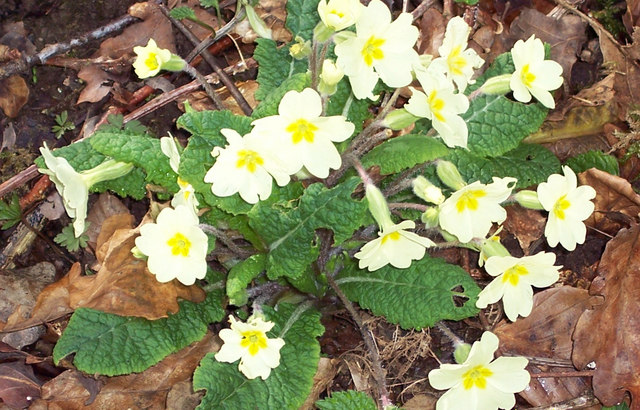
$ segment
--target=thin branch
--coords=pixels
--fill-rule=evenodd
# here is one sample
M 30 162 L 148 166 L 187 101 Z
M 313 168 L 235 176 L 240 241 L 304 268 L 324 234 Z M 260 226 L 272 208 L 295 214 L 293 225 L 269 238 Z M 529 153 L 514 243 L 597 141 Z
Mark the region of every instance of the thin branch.
M 334 277 L 341 268 L 339 267 L 331 274 L 326 274 L 327 282 L 334 291 L 352 317 L 358 328 L 363 338 L 366 347 L 370 355 L 374 372 L 373 376 L 377 383 L 381 402 L 383 406 L 390 405 L 391 403 L 388 390 L 386 384 L 386 378 L 384 369 L 383 369 L 379 353 L 375 342 L 367 325 L 365 324 L 353 305 L 335 282 Z
M 137 18 L 129 15 L 125 15 L 110 23 L 97 29 L 85 34 L 66 43 L 58 43 L 45 46 L 41 51 L 34 55 L 30 56 L 25 56 L 21 59 L 11 61 L 0 67 L 0 80 L 8 77 L 14 74 L 25 72 L 37 64 L 42 64 L 55 55 L 61 54 L 83 45 L 93 40 L 100 39 L 129 25 L 140 20 Z

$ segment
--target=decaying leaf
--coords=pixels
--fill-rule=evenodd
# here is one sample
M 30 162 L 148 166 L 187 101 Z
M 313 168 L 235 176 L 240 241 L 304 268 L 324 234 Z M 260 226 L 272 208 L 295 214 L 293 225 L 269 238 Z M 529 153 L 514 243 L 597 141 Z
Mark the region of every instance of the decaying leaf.
M 97 245 L 97 241 L 105 220 L 112 216 L 120 214 L 126 214 L 129 212 L 127 207 L 115 196 L 106 192 L 100 194 L 97 201 L 92 205 L 87 217 L 87 221 L 90 222 L 89 228 L 87 229 L 86 233 L 89 238 L 88 243 L 95 249 Z M 113 233 L 114 229 L 110 229 L 110 233 Z
M 507 218 L 503 224 L 505 231 L 514 235 L 518 241 L 522 250 L 528 255 L 528 251 L 531 243 L 542 237 L 546 223 L 546 219 L 540 211 L 525 208 L 518 206 L 511 206 L 506 208 L 507 212 Z
M 42 390 L 42 399 L 35 403 L 33 407 L 54 410 L 87 409 L 149 409 L 186 408 L 184 407 L 169 407 L 167 403 L 168 395 L 173 389 L 174 385 L 190 380 L 193 372 L 206 353 L 218 350 L 220 346 L 219 340 L 209 332 L 202 340 L 188 347 L 168 356 L 158 364 L 141 373 L 100 379 L 104 381 L 104 385 L 91 402 L 87 403 L 92 394 L 84 386 L 81 373 L 74 370 L 67 371 L 43 385 Z M 180 401 L 174 396 L 180 392 L 174 392 L 172 399 L 174 403 Z M 191 394 L 190 389 L 181 394 Z
M 6 79 L 0 80 L 0 107 L 6 116 L 14 119 L 18 114 L 21 108 L 25 105 L 28 100 L 29 94 L 29 88 L 28 88 L 25 80 L 21 77 L 17 75 L 14 75 Z
M 87 307 L 118 315 L 143 317 L 152 320 L 167 317 L 167 313 L 177 313 L 179 299 L 201 302 L 205 296 L 204 291 L 196 286 L 184 286 L 176 280 L 166 283 L 161 283 L 147 270 L 145 261 L 134 257 L 131 253 L 135 239 L 139 234 L 139 228 L 131 228 L 132 217 L 126 213 L 109 217 L 103 224 L 103 233 L 98 238 L 97 260 L 102 265 L 96 275 L 82 276 L 80 265 L 75 263 L 66 276 L 57 282 L 45 288 L 39 296 L 30 319 L 24 320 L 24 308 L 14 312 L 9 318 L 2 331 L 22 329 L 61 317 L 80 307 Z
M 40 397 L 40 387 L 41 383 L 35 376 L 31 367 L 26 365 L 20 361 L 0 363 L 0 399 L 7 405 L 13 408 L 26 408 L 36 399 Z
M 572 357 L 573 362 L 578 369 L 583 369 L 591 362 L 595 362 L 596 368 L 592 381 L 595 396 L 606 406 L 612 406 L 622 401 L 627 390 L 632 395 L 632 409 L 640 409 L 640 329 L 640 225 L 636 225 L 628 229 L 623 229 L 607 245 L 598 269 L 599 276 L 594 279 L 589 290 L 589 294 L 603 297 L 602 304 L 588 310 L 580 317 L 573 335 L 574 345 Z
M 500 353 L 508 355 L 519 355 L 536 358 L 538 362 L 530 364 L 528 368 L 532 372 L 569 371 L 572 346 L 571 336 L 580 315 L 595 303 L 594 298 L 589 295 L 587 290 L 566 286 L 548 289 L 534 295 L 534 308 L 529 316 L 512 323 L 503 321 L 493 330 L 500 340 Z M 575 377 L 563 377 L 565 378 L 532 379 L 529 388 L 520 394 L 533 406 L 546 406 L 576 397 L 589 387 L 588 379 Z M 540 364 L 547 361 L 548 365 Z
M 597 169 L 593 168 L 582 173 L 578 176 L 580 183 L 592 186 L 596 190 L 597 194 L 594 200 L 595 210 L 589 219 L 586 220 L 587 226 L 594 227 L 599 230 L 609 233 L 613 235 L 622 228 L 628 226 L 638 220 L 640 209 L 640 196 L 634 190 L 630 183 L 625 179 L 618 177 Z
M 423 15 L 419 22 L 420 34 L 418 41 L 418 49 L 421 55 L 422 54 L 438 55 L 438 49 L 442 44 L 446 27 L 446 23 L 443 15 L 435 8 L 429 8 Z

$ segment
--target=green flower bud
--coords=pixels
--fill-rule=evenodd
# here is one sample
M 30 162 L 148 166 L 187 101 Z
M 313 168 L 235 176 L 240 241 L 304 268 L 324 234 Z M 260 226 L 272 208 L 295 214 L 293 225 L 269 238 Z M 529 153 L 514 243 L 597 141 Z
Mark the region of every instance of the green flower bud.
M 321 43 L 325 43 L 335 32 L 333 29 L 327 26 L 321 21 L 314 28 L 313 36 L 316 42 Z
M 391 227 L 395 224 L 391 221 L 390 213 L 386 199 L 380 190 L 374 184 L 366 184 L 366 198 L 368 202 L 369 211 L 370 211 L 382 231 Z
M 530 190 L 521 190 L 514 195 L 515 200 L 522 206 L 526 208 L 537 210 L 543 210 L 544 208 L 540 202 L 538 198 L 537 192 Z
M 266 26 L 265 22 L 259 17 L 252 6 L 247 4 L 245 7 L 247 18 L 251 27 L 261 38 L 272 39 L 272 30 Z
M 425 201 L 438 205 L 444 202 L 445 198 L 441 190 L 423 176 L 418 176 L 412 181 L 412 185 L 414 193 L 419 197 Z
M 469 354 L 472 346 L 470 344 L 466 343 L 460 343 L 455 347 L 454 354 L 454 358 L 456 362 L 456 363 L 461 364 L 465 362 L 468 357 Z
M 493 235 L 483 241 L 480 247 L 479 261 L 477 262 L 481 268 L 489 257 L 496 256 L 510 256 L 510 254 L 506 248 L 501 244 L 500 239 L 497 235 Z
M 480 88 L 479 91 L 484 94 L 495 95 L 503 95 L 511 91 L 510 82 L 512 74 L 505 74 L 498 76 L 489 78 Z
M 305 41 L 301 36 L 296 36 L 295 41 L 297 42 L 289 48 L 289 53 L 294 59 L 299 60 L 306 58 L 310 55 L 312 51 L 310 41 Z
M 333 95 L 337 90 L 337 85 L 344 76 L 344 72 L 336 65 L 334 61 L 326 58 L 323 62 L 322 71 L 320 75 L 320 81 L 318 87 L 318 91 L 323 95 Z
M 438 176 L 443 183 L 454 190 L 458 190 L 463 188 L 466 184 L 459 172 L 456 166 L 452 163 L 448 161 L 440 160 L 437 165 L 436 171 Z
M 384 119 L 383 124 L 387 127 L 393 130 L 401 130 L 411 125 L 420 118 L 413 115 L 403 108 L 392 111 L 388 113 Z
M 421 220 L 425 225 L 426 229 L 437 227 L 439 224 L 439 209 L 436 207 L 429 207 L 421 216 Z

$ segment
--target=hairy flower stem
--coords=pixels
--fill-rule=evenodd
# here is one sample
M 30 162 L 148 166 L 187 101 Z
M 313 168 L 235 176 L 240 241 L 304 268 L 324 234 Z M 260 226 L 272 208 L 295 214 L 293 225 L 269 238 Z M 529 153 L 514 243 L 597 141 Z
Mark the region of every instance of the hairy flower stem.
M 441 321 L 437 323 L 436 324 L 436 325 L 441 332 L 451 341 L 455 348 L 455 346 L 465 343 L 464 342 L 464 341 L 456 335 Z
M 380 400 L 383 406 L 390 404 L 389 393 L 386 384 L 386 374 L 382 367 L 382 364 L 376 344 L 367 325 L 363 321 L 361 317 L 353 305 L 335 282 L 334 277 L 342 267 L 337 267 L 335 271 L 326 275 L 327 281 L 329 285 L 334 291 L 352 317 L 358 328 L 363 338 L 366 347 L 370 355 L 374 372 L 373 376 L 377 383 Z

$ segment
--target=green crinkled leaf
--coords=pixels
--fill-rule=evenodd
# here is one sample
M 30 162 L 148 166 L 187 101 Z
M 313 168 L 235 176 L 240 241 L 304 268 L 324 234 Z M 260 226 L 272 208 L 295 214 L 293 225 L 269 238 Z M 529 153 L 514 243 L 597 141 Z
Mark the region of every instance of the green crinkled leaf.
M 251 117 L 253 120 L 269 116 L 278 114 L 278 106 L 284 95 L 291 90 L 295 90 L 299 92 L 310 85 L 310 75 L 306 73 L 298 73 L 285 80 L 264 99 L 254 110 Z
M 268 95 L 294 74 L 306 72 L 308 64 L 306 60 L 295 60 L 289 53 L 289 48 L 292 43 L 280 48 L 279 49 L 275 41 L 261 38 L 256 40 L 257 46 L 254 52 L 254 57 L 257 62 L 259 67 L 257 79 L 259 86 L 255 93 L 255 98 L 260 101 L 265 99 Z
M 287 16 L 285 24 L 287 29 L 293 34 L 293 37 L 299 36 L 307 40 L 311 40 L 314 28 L 320 20 L 317 10 L 318 0 L 288 0 L 286 6 Z
M 321 410 L 351 410 L 355 409 L 362 410 L 376 410 L 377 406 L 374 400 L 368 395 L 366 393 L 352 390 L 343 391 L 333 392 L 330 397 L 323 400 L 316 401 L 315 405 Z
M 74 169 L 79 172 L 93 168 L 105 161 L 107 157 L 93 148 L 88 140 L 83 140 L 54 150 L 52 154 L 65 158 Z M 135 168 L 126 175 L 116 179 L 102 182 L 91 187 L 91 192 L 103 192 L 108 190 L 112 191 L 122 197 L 130 196 L 135 199 L 140 199 L 144 197 L 146 193 L 145 186 L 145 174 L 141 169 Z M 46 168 L 43 158 L 39 157 L 34 161 L 39 168 Z
M 356 135 L 362 131 L 364 122 L 373 115 L 369 111 L 370 102 L 366 99 L 358 100 L 351 93 L 351 88 L 346 78 L 343 78 L 338 84 L 336 93 L 331 96 L 327 107 L 327 116 L 343 115 L 344 111 L 345 105 L 348 104 L 347 120 L 355 125 L 354 135 Z
M 218 208 L 213 207 L 201 217 L 201 221 L 210 225 L 223 229 L 229 229 L 236 230 L 260 252 L 266 252 L 267 248 L 260 237 L 249 225 L 249 220 L 247 216 L 242 214 L 237 215 L 233 215 Z
M 66 329 L 54 348 L 53 359 L 56 364 L 63 358 L 75 352 L 74 364 L 78 369 L 87 373 L 111 376 L 143 371 L 169 355 L 202 338 L 206 334 L 208 324 L 220 321 L 224 315 L 222 304 L 224 292 L 221 288 L 208 293 L 206 300 L 198 304 L 186 301 L 180 302 L 179 312 L 166 318 L 152 321 L 137 317 L 127 317 L 111 314 L 88 308 L 77 309 L 72 316 Z
M 238 362 L 232 363 L 217 362 L 212 354 L 206 354 L 193 375 L 193 390 L 205 389 L 206 393 L 198 409 L 246 409 L 258 407 L 268 409 L 298 409 L 304 402 L 312 387 L 321 348 L 316 338 L 325 331 L 320 322 L 320 314 L 306 305 L 279 304 L 277 312 L 268 306 L 262 306 L 266 319 L 275 322 L 274 327 L 267 334 L 270 338 L 282 337 L 286 343 L 281 350 L 280 365 L 272 370 L 266 381 L 259 378 L 248 380 L 238 369 Z
M 133 135 L 124 131 L 116 132 L 103 132 L 97 131 L 89 140 L 93 148 L 102 153 L 119 161 L 130 163 L 137 167 L 144 169 L 147 175 L 146 180 L 151 183 L 163 186 L 174 192 L 178 190 L 176 180 L 178 175 L 172 170 L 168 157 L 162 153 L 159 139 L 153 138 L 146 135 Z
M 545 181 L 549 175 L 560 171 L 560 163 L 556 156 L 543 146 L 532 144 L 522 144 L 515 149 L 495 158 L 484 158 L 462 149 L 453 150 L 446 159 L 454 163 L 458 168 L 462 176 L 467 182 L 480 181 L 484 183 L 490 183 L 493 177 L 513 177 L 518 179 L 516 188 L 525 188 Z
M 565 164 L 569 166 L 576 174 L 587 170 L 591 168 L 596 168 L 614 175 L 619 175 L 619 165 L 617 159 L 600 151 L 591 150 L 566 160 Z
M 175 19 L 179 20 L 186 19 L 195 19 L 197 18 L 194 10 L 191 8 L 187 6 L 180 6 L 182 7 L 177 7 L 173 8 L 170 12 L 170 16 Z
M 229 272 L 226 284 L 226 290 L 230 304 L 237 306 L 241 306 L 246 304 L 248 299 L 246 289 L 250 282 L 260 274 L 266 267 L 266 254 L 255 254 L 234 266 Z
M 458 266 L 446 263 L 443 259 L 435 258 L 426 255 L 423 259 L 413 262 L 409 268 L 399 269 L 389 265 L 372 272 L 359 269 L 354 265 L 346 267 L 338 276 L 336 282 L 350 300 L 357 302 L 364 308 L 371 310 L 376 315 L 382 315 L 391 323 L 398 324 L 405 329 L 430 327 L 440 320 L 460 320 L 475 315 L 479 310 L 475 305 L 480 289 L 468 273 Z M 457 306 L 454 297 L 465 304 Z
M 481 95 L 471 101 L 469 109 L 462 117 L 467 123 L 469 132 L 468 143 L 468 148 L 472 153 L 482 156 L 498 156 L 517 147 L 524 138 L 533 132 L 537 131 L 546 117 L 548 111 L 541 103 L 525 104 L 509 100 L 505 96 Z
M 440 140 L 422 135 L 410 134 L 406 134 L 389 140 L 379 145 L 362 158 L 362 162 L 365 167 L 369 167 L 373 165 L 379 165 L 381 174 L 386 175 L 396 173 L 422 163 L 446 156 L 450 150 Z
M 6 202 L 0 200 L 0 221 L 2 221 L 1 229 L 6 230 L 20 222 L 22 214 L 18 195 L 14 192 L 10 200 Z
M 204 200 L 211 206 L 216 206 L 234 215 L 245 213 L 253 206 L 240 198 L 239 194 L 235 194 L 229 197 L 218 197 L 213 195 L 210 184 L 204 182 L 204 176 L 216 161 L 210 154 L 215 145 L 224 147 L 227 143 L 226 138 L 220 133 L 220 129 L 227 128 L 234 129 L 241 135 L 249 133 L 251 129 L 251 118 L 244 116 L 238 116 L 228 111 L 202 111 L 186 113 L 177 120 L 177 126 L 185 129 L 192 134 L 188 144 L 182 154 L 179 171 L 179 176 L 193 186 L 196 191 L 203 195 Z
M 308 266 L 318 258 L 318 249 L 315 243 L 315 229 L 326 228 L 334 230 L 334 243 L 339 244 L 348 239 L 356 229 L 360 227 L 367 210 L 366 203 L 351 198 L 351 194 L 359 182 L 359 178 L 352 178 L 329 190 L 320 183 L 312 184 L 306 189 L 297 206 L 287 202 L 266 203 L 260 202 L 249 212 L 250 224 L 263 238 L 269 245 L 267 272 L 269 278 L 274 279 L 282 276 L 296 278 L 303 274 Z

